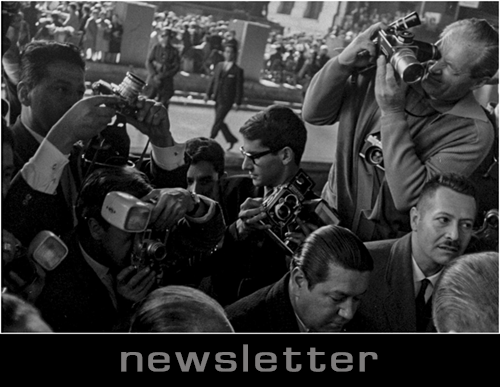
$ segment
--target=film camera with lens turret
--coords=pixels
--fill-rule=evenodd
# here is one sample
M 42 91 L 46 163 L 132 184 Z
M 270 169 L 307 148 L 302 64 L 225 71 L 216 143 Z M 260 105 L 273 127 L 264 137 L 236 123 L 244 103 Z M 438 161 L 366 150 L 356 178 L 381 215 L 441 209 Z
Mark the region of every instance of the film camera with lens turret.
M 267 217 L 261 223 L 268 224 L 273 228 L 265 230 L 275 242 L 284 249 L 287 254 L 293 255 L 299 246 L 295 244 L 283 237 L 284 232 L 301 231 L 300 222 L 316 224 L 318 227 L 329 224 L 340 224 L 340 219 L 336 211 L 328 206 L 325 201 L 317 197 L 311 198 L 311 194 L 315 183 L 301 168 L 291 181 L 286 185 L 282 186 L 264 200 L 263 205 L 266 210 Z
M 378 51 L 378 55 L 383 54 L 399 75 L 403 81 L 409 84 L 419 81 L 425 73 L 425 67 L 423 63 L 434 59 L 439 59 L 439 52 L 436 46 L 432 44 L 414 39 L 414 34 L 407 29 L 422 24 L 416 11 L 406 16 L 391 23 L 386 30 L 382 30 L 378 31 L 377 36 L 374 40 Z

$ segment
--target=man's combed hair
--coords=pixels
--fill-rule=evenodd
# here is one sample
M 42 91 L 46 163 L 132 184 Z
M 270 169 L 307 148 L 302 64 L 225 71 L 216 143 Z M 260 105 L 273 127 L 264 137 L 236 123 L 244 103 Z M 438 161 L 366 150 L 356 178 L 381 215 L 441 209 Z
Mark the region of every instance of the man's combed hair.
M 455 32 L 461 32 L 466 39 L 478 47 L 482 47 L 480 55 L 476 59 L 471 71 L 471 78 L 493 77 L 499 69 L 499 59 L 498 55 L 499 47 L 499 41 L 498 30 L 484 19 L 470 18 L 457 21 L 447 26 L 441 34 L 441 38 L 445 38 Z
M 85 220 L 89 218 L 93 218 L 99 221 L 104 227 L 108 223 L 102 218 L 101 213 L 102 205 L 106 196 L 109 192 L 116 191 L 127 193 L 134 196 L 139 199 L 148 194 L 153 188 L 149 183 L 147 176 L 134 168 L 122 167 L 115 168 L 106 168 L 98 169 L 91 173 L 84 182 L 77 201 L 76 208 L 76 214 L 78 221 L 78 226 L 81 232 L 86 232 Z
M 131 319 L 130 332 L 233 332 L 233 329 L 225 314 L 224 310 L 219 303 L 201 291 L 194 288 L 183 286 L 172 286 L 163 287 L 155 290 L 149 294 L 146 298 L 136 305 L 136 309 Z
M 197 137 L 187 141 L 186 144 L 185 157 L 184 157 L 186 165 L 196 164 L 202 161 L 205 161 L 213 165 L 215 171 L 221 176 L 225 173 L 225 155 L 224 151 L 219 143 L 213 139 L 202 137 Z
M 30 89 L 34 87 L 47 77 L 47 66 L 53 63 L 61 61 L 76 65 L 85 71 L 85 62 L 83 58 L 81 50 L 75 45 L 68 43 L 60 43 L 53 41 L 40 40 L 31 42 L 26 45 L 21 55 L 21 71 L 20 80 L 24 81 Z
M 304 151 L 307 139 L 307 131 L 303 122 L 290 108 L 280 105 L 273 105 L 251 117 L 240 129 L 240 133 L 247 139 L 251 141 L 260 140 L 263 146 L 267 147 L 276 152 L 287 146 L 293 150 L 295 157 L 295 163 L 299 165 Z
M 442 187 L 448 188 L 458 193 L 473 197 L 477 204 L 477 194 L 476 187 L 465 177 L 461 175 L 452 173 L 442 174 L 434 176 L 426 183 L 425 183 L 423 187 L 417 203 L 417 207 L 423 206 L 421 205 L 427 202 L 429 198 L 432 198 L 437 190 Z
M 339 226 L 330 225 L 319 228 L 308 236 L 298 252 L 292 259 L 292 267 L 300 267 L 302 270 L 310 288 L 319 283 L 325 282 L 329 274 L 329 269 L 330 265 L 336 265 L 348 270 L 364 272 L 373 270 L 373 259 L 364 244 L 354 233 L 347 229 Z
M 497 252 L 482 252 L 459 257 L 443 269 L 433 293 L 433 315 L 434 323 L 438 331 L 443 332 L 453 331 L 458 332 L 499 332 L 499 316 L 498 312 L 499 298 L 499 258 Z

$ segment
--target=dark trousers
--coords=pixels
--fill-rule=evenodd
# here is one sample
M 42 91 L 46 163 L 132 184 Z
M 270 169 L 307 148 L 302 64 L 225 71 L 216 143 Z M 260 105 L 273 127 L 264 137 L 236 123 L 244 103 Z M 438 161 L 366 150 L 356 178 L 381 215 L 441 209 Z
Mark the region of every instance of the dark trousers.
M 216 102 L 215 109 L 215 121 L 211 133 L 210 138 L 214 139 L 221 130 L 225 140 L 229 143 L 233 143 L 237 142 L 237 138 L 232 134 L 228 126 L 224 122 L 225 118 L 231 109 L 232 104 L 222 104 Z

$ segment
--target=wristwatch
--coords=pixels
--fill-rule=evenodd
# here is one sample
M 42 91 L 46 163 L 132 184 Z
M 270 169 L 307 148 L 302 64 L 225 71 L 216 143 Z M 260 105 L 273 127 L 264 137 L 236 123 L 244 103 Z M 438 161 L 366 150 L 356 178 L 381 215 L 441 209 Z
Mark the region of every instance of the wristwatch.
M 201 203 L 200 197 L 195 193 L 189 191 L 191 198 L 194 203 L 194 206 L 192 210 L 186 213 L 186 215 L 191 216 L 193 216 L 198 210 L 200 206 L 200 201 Z

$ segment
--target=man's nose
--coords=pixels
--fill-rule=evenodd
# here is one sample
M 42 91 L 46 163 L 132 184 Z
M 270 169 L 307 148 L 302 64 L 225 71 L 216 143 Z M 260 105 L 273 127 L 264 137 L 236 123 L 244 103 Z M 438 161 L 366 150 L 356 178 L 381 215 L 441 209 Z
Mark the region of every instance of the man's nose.
M 253 167 L 253 162 L 248 158 L 250 157 L 244 156 L 244 158 L 242 164 L 242 170 L 251 170 Z
M 458 240 L 460 233 L 459 227 L 460 227 L 459 223 L 457 222 L 451 222 L 446 231 L 446 236 L 453 241 Z
M 352 319 L 354 315 L 355 309 L 353 302 L 353 300 L 346 300 L 345 302 L 340 305 L 340 308 L 338 314 L 342 317 L 347 320 L 351 320 Z
M 187 186 L 188 191 L 192 192 L 190 193 L 195 193 L 196 195 L 197 191 L 196 192 L 197 188 L 197 184 L 198 183 L 194 182 Z
M 438 74 L 442 71 L 441 66 L 438 60 L 429 60 L 427 63 L 427 69 L 430 73 L 434 74 Z

